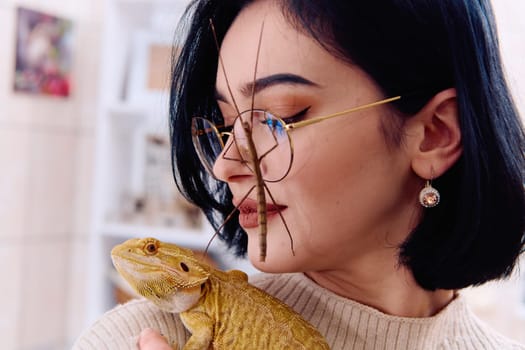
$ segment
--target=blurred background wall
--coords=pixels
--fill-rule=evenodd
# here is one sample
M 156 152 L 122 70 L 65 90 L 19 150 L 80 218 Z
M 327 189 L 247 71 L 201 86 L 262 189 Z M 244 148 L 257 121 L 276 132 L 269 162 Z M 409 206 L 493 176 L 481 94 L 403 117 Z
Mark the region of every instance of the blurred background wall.
M 99 86 L 103 61 L 102 44 L 106 0 L 0 0 L 0 128 L 0 336 L 2 349 L 68 349 L 86 324 L 90 306 L 88 302 L 89 250 L 92 231 L 92 218 L 95 153 L 98 107 L 101 99 Z M 67 99 L 54 98 L 14 93 L 12 87 L 15 58 L 15 42 L 16 8 L 21 5 L 71 19 L 74 23 L 73 60 L 73 94 Z M 479 315 L 506 335 L 525 342 L 525 291 L 523 280 L 517 276 L 506 282 L 495 283 L 473 290 L 466 291 Z M 525 13 L 525 2 L 518 0 L 495 0 L 494 4 L 500 30 L 503 55 L 520 110 L 525 114 L 525 26 L 521 14 Z
M 0 0 L 0 41 L 2 45 L 0 52 L 0 169 L 0 336 L 2 349 L 65 349 L 83 326 L 85 310 L 86 267 L 85 262 L 90 226 L 90 200 L 92 189 L 92 169 L 100 55 L 103 0 L 77 0 L 73 1 L 53 0 Z M 16 8 L 20 5 L 70 19 L 74 22 L 73 65 L 74 93 L 67 99 L 14 93 L 12 89 L 15 63 L 15 42 Z

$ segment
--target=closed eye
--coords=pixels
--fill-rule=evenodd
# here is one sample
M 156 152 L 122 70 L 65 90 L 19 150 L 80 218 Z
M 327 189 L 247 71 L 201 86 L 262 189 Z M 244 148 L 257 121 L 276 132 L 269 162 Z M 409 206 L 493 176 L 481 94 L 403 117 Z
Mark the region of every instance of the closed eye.
M 299 112 L 291 116 L 282 118 L 283 121 L 287 124 L 289 124 L 297 122 L 304 120 L 305 117 L 309 110 L 310 110 L 311 106 L 309 106 Z

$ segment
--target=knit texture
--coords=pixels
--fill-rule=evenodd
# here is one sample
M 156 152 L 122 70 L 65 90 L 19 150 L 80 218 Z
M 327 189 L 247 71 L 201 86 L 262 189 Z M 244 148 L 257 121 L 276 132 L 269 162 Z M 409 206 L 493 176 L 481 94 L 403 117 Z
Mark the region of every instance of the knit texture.
M 414 349 L 467 350 L 471 349 L 498 350 L 516 349 L 525 350 L 525 346 L 520 345 L 500 335 L 481 322 L 469 308 L 461 295 L 455 298 L 451 303 L 435 316 L 426 318 L 414 318 L 391 316 L 369 307 L 339 296 L 317 285 L 302 273 L 276 275 L 262 274 L 254 276 L 250 282 L 280 299 L 289 305 L 319 330 L 325 337 L 331 349 L 371 349 L 391 350 L 398 349 L 409 350 Z M 107 313 L 90 328 L 81 335 L 74 346 L 73 350 L 112 349 L 136 349 L 137 337 L 141 330 L 147 327 L 159 330 L 169 341 L 184 344 L 189 336 L 176 314 L 170 314 L 162 311 L 147 300 L 137 300 L 117 307 Z

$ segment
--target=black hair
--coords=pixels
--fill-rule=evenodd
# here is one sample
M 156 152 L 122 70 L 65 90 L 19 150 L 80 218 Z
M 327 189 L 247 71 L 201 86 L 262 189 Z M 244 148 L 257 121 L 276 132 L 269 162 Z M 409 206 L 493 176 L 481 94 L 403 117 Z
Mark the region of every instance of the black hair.
M 492 10 L 488 0 L 382 0 L 370 1 L 336 0 L 279 0 L 287 20 L 298 30 L 312 37 L 336 57 L 359 66 L 380 86 L 385 96 L 410 95 L 395 102 L 395 108 L 408 118 L 419 110 L 438 92 L 451 87 L 456 88 L 463 152 L 456 164 L 432 184 L 441 192 L 442 200 L 437 207 L 424 210 L 422 220 L 400 247 L 400 261 L 411 269 L 418 283 L 425 289 L 457 289 L 508 276 L 511 272 L 525 244 L 525 137 L 519 116 L 505 80 Z M 206 115 L 213 119 L 220 118 L 214 95 L 218 55 L 209 19 L 214 23 L 219 44 L 238 13 L 252 1 L 232 0 L 197 0 L 190 5 L 182 24 L 187 35 L 173 72 L 170 103 L 171 136 L 174 175 L 179 188 L 187 198 L 201 208 L 216 229 L 233 209 L 228 186 L 211 178 L 200 163 L 191 142 L 190 124 L 193 114 Z M 234 214 L 218 235 L 241 255 L 246 252 L 247 237 L 238 224 L 238 215 Z

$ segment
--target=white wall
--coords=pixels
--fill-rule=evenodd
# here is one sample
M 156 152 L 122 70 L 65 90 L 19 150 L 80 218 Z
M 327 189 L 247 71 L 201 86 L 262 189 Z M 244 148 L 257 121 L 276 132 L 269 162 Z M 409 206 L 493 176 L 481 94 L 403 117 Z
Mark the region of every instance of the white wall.
M 506 67 L 508 79 L 513 89 L 516 102 L 521 112 L 522 116 L 525 121 L 525 22 L 522 17 L 525 12 L 525 1 L 521 0 L 492 0 L 498 26 L 503 59 Z
M 25 0 L 0 0 L 0 40 L 2 47 L 0 54 L 0 165 L 0 291 L 0 336 L 2 349 L 64 349 L 69 347 L 72 338 L 79 334 L 84 315 L 84 283 L 86 271 L 83 261 L 87 247 L 91 182 L 91 168 L 97 93 L 97 80 L 99 53 L 99 36 L 102 0 Z M 72 19 L 74 23 L 73 81 L 74 87 L 71 98 L 63 99 L 12 93 L 15 47 L 16 6 L 21 5 Z

